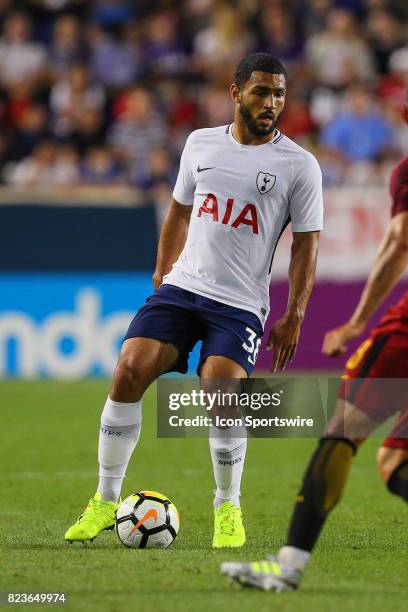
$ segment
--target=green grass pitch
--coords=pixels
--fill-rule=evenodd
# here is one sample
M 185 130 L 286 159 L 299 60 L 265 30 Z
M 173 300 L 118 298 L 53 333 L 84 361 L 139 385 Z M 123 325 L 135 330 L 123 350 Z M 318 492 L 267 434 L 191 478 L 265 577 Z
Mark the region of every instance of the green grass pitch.
M 212 473 L 207 439 L 156 439 L 154 389 L 145 398 L 142 436 L 132 460 L 123 491 L 125 496 L 138 489 L 154 489 L 169 495 L 180 511 L 181 529 L 174 546 L 166 551 L 133 551 L 120 545 L 114 532 L 103 534 L 89 546 L 66 544 L 63 539 L 65 530 L 81 511 L 95 489 L 97 469 L 96 460 L 99 415 L 108 390 L 107 381 L 73 383 L 4 381 L 0 383 L 1 444 L 0 449 L 1 483 L 0 528 L 0 591 L 65 592 L 69 600 L 66 609 L 115 611 L 136 610 L 222 610 L 337 611 L 401 611 L 407 609 L 407 584 L 408 512 L 402 501 L 388 494 L 377 477 L 374 461 L 379 440 L 370 440 L 357 456 L 344 499 L 331 516 L 299 591 L 278 595 L 234 588 L 219 573 L 220 562 L 231 559 L 256 560 L 275 550 L 283 543 L 293 501 L 307 460 L 315 444 L 314 440 L 250 440 L 242 491 L 242 503 L 247 533 L 247 545 L 238 552 L 212 551 Z

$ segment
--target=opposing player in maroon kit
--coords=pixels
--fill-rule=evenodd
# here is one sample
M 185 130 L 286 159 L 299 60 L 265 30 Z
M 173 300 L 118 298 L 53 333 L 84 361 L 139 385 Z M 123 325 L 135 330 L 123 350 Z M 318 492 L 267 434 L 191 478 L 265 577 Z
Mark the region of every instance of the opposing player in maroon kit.
M 266 590 L 284 591 L 296 589 L 329 513 L 341 498 L 355 453 L 373 429 L 393 415 L 397 415 L 394 427 L 378 451 L 377 460 L 380 475 L 390 492 L 408 501 L 408 291 L 400 301 L 390 309 L 346 364 L 343 383 L 338 393 L 336 409 L 327 429 L 307 467 L 294 509 L 285 546 L 280 549 L 277 556 L 264 561 L 252 563 L 222 563 L 222 572 L 237 582 Z M 347 349 L 347 342 L 363 333 L 369 320 L 399 280 L 408 263 L 408 155 L 393 170 L 390 182 L 392 201 L 391 220 L 379 249 L 358 305 L 349 321 L 326 334 L 323 344 L 323 353 L 332 356 L 342 355 Z M 408 106 L 405 107 L 405 118 L 408 124 Z

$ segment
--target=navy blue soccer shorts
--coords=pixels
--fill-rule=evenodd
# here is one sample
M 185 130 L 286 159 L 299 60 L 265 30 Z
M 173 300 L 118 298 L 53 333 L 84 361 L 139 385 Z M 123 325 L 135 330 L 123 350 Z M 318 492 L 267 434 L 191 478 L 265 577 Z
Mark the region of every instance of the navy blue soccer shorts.
M 199 376 L 201 366 L 209 356 L 215 355 L 228 357 L 242 366 L 249 376 L 253 370 L 260 347 L 263 330 L 261 323 L 256 315 L 248 311 L 230 306 L 169 284 L 163 284 L 146 300 L 146 304 L 140 309 L 130 324 L 124 340 L 136 337 L 150 338 L 173 344 L 178 350 L 179 360 L 169 371 L 186 373 L 188 369 L 188 356 L 198 341 L 202 342 L 197 372 Z

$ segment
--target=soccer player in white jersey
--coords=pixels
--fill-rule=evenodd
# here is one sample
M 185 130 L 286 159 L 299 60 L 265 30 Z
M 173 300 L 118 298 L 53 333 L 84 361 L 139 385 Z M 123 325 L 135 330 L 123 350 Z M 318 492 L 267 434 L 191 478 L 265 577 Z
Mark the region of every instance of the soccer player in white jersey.
M 155 291 L 134 318 L 125 337 L 110 392 L 102 412 L 99 439 L 99 483 L 96 493 L 79 519 L 65 534 L 66 541 L 91 540 L 101 531 L 112 528 L 126 469 L 140 434 L 143 395 L 148 386 L 162 374 L 171 371 L 186 373 L 188 355 L 198 341 L 202 341 L 198 372 L 202 380 L 236 381 L 249 376 L 255 364 L 269 308 L 269 283 L 274 252 L 281 234 L 290 222 L 293 236 L 289 272 L 289 293 L 286 313 L 271 327 L 266 349 L 274 349 L 272 370 L 283 369 L 294 357 L 306 308 L 314 282 L 319 233 L 322 228 L 322 190 L 320 169 L 314 157 L 282 134 L 275 126 L 284 107 L 286 92 L 286 71 L 280 62 L 268 54 L 256 53 L 239 62 L 230 92 L 234 108 L 234 122 L 230 125 L 196 130 L 190 134 L 181 157 L 179 174 L 159 241 L 156 270 L 153 279 Z M 240 547 L 246 542 L 239 497 L 246 447 L 245 430 L 234 436 L 229 430 L 213 428 L 210 437 L 210 449 L 216 483 L 213 548 Z

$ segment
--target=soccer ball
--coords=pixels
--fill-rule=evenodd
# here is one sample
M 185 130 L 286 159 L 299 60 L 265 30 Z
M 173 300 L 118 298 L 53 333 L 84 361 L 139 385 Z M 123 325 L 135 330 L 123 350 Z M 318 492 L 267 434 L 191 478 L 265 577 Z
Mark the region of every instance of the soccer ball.
M 179 528 L 179 516 L 176 508 L 166 496 L 154 491 L 142 491 L 133 494 L 126 498 L 118 508 L 116 518 L 116 531 L 120 541 L 128 548 L 166 548 L 172 544 L 177 535 Z

